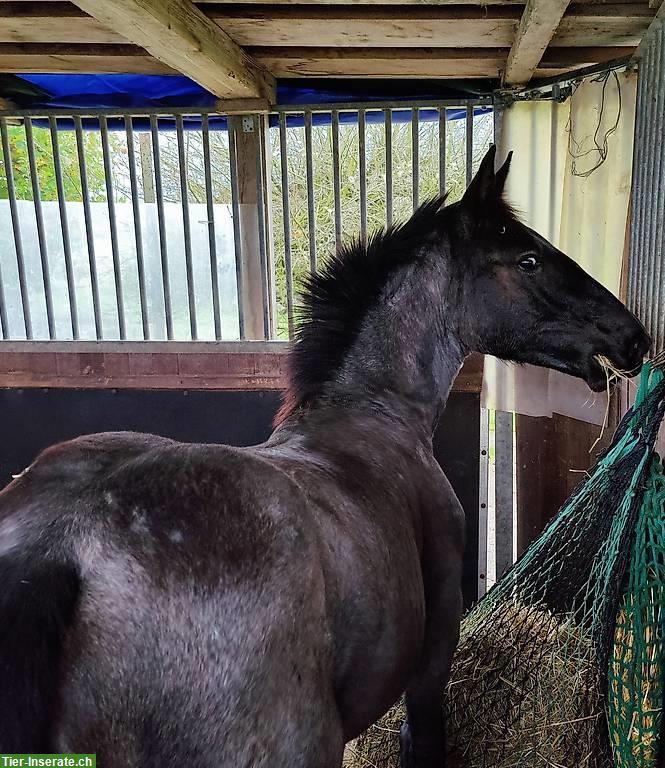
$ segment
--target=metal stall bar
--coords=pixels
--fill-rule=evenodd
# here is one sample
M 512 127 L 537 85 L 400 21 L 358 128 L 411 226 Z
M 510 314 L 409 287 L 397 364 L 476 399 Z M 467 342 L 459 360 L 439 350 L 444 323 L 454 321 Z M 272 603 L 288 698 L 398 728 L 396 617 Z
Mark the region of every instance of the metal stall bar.
M 514 475 L 513 455 L 514 449 L 513 422 L 513 413 L 509 412 L 495 411 L 495 543 L 496 581 L 514 563 L 513 549 L 514 527 L 513 509 L 514 503 L 514 489 L 513 485 Z
M 402 101 L 390 100 L 338 102 L 329 102 L 317 104 L 314 109 L 318 112 L 327 113 L 337 110 L 355 112 L 360 109 L 383 110 L 389 109 L 410 110 L 416 107 L 420 109 L 437 109 L 440 105 L 458 109 L 467 103 L 471 103 L 476 106 L 492 106 L 493 100 L 491 96 L 480 96 L 467 99 L 413 99 Z M 275 113 L 284 112 L 289 113 L 302 112 L 305 107 L 301 104 L 281 104 L 272 108 Z
M 173 331 L 173 324 L 167 244 L 161 166 L 159 146 L 158 120 L 156 114 L 150 114 L 150 120 L 156 200 L 157 206 L 161 268 L 167 340 L 172 340 L 174 336 Z
M 143 340 L 150 340 L 150 330 L 148 312 L 146 284 L 146 277 L 140 208 L 136 162 L 134 151 L 134 142 L 133 123 L 131 115 L 124 116 L 127 144 L 133 219 L 137 265 L 142 328 Z
M 419 201 L 419 111 L 417 107 L 412 108 L 411 129 L 412 159 L 412 206 L 414 211 L 418 207 Z
M 365 110 L 361 109 L 358 113 L 358 141 L 359 163 L 359 187 L 360 209 L 360 236 L 363 241 L 367 238 L 367 186 L 366 163 L 366 121 Z
M 237 153 L 236 130 L 230 119 L 228 123 L 230 173 L 234 243 L 237 301 L 238 309 L 239 335 L 241 341 L 246 339 L 244 303 L 244 274 L 242 258 L 242 237 L 240 221 L 239 194 L 237 171 Z
M 44 224 L 41 196 L 41 192 L 37 167 L 32 122 L 31 118 L 26 118 L 24 124 L 28 159 L 39 249 L 42 275 L 42 282 L 45 301 L 49 339 L 54 340 L 56 336 L 55 330 L 51 281 L 48 257 L 48 249 Z
M 643 77 L 639 74 L 637 86 L 634 148 L 633 154 L 631 207 L 632 217 L 630 232 L 630 251 L 628 285 L 628 306 L 633 312 L 639 315 L 638 304 L 639 282 L 638 277 L 640 272 L 639 267 L 640 260 L 638 251 L 639 229 L 638 223 L 641 212 L 638 200 L 640 177 L 644 147 L 644 121 L 640 113 L 640 108 L 644 103 L 645 82 Z
M 442 197 L 446 191 L 446 107 L 439 107 L 439 119 L 438 123 L 439 135 L 439 193 Z
M 340 247 L 342 240 L 341 199 L 340 164 L 339 153 L 339 112 L 333 109 L 331 126 L 332 136 L 333 185 L 334 191 L 334 211 L 335 233 L 336 248 Z
M 205 113 L 202 117 L 202 135 L 207 217 L 208 236 L 211 278 L 211 283 L 213 307 L 214 331 L 216 340 L 222 340 L 218 267 L 216 243 L 216 235 L 214 213 L 214 205 L 212 181 L 209 124 L 209 116 Z
M 652 211 L 644 207 L 642 211 L 642 232 L 641 253 L 646 262 L 646 270 L 648 278 L 643 284 L 641 295 L 641 306 L 642 316 L 647 327 L 652 327 L 653 306 L 649 300 L 650 296 L 650 289 L 653 284 L 655 269 L 653 258 L 654 255 L 650 247 L 653 239 L 653 218 Z M 648 148 L 648 155 L 645 159 L 644 168 L 644 185 L 643 189 L 647 199 L 651 197 L 654 185 L 652 152 L 655 141 L 655 134 L 656 126 L 654 120 L 648 120 L 647 125 L 646 144 Z M 657 79 L 657 74 L 655 70 L 655 55 L 654 46 L 650 46 L 647 52 L 645 72 L 648 98 L 651 102 L 655 95 L 654 87 Z
M 279 132 L 280 154 L 282 205 L 284 240 L 284 253 L 287 301 L 287 311 L 288 333 L 289 339 L 293 339 L 294 326 L 293 305 L 293 274 L 292 261 L 289 192 L 286 122 L 286 113 L 279 113 Z
M 183 120 L 182 115 L 175 115 L 178 156 L 179 176 L 180 184 L 181 204 L 183 220 L 183 232 L 188 302 L 188 310 L 190 326 L 190 336 L 193 341 L 198 339 L 194 280 L 191 241 L 191 227 L 189 211 L 186 158 L 184 140 Z
M 640 68 L 638 79 L 634 148 L 632 175 L 633 179 L 632 190 L 632 201 L 631 251 L 628 292 L 629 305 L 633 312 L 642 318 L 641 303 L 641 288 L 645 278 L 640 279 L 643 257 L 641 250 L 641 243 L 643 210 L 641 203 L 641 192 L 643 188 L 644 170 L 646 123 L 644 112 L 646 95 L 646 78 L 644 74 L 644 60 Z
M 256 155 L 256 183 L 257 205 L 258 231 L 260 264 L 262 280 L 263 330 L 265 339 L 271 339 L 270 296 L 270 279 L 268 273 L 268 258 L 266 244 L 267 240 L 266 229 L 265 191 L 266 187 L 266 177 L 264 171 L 266 166 L 265 157 L 265 143 L 260 118 L 253 116 L 254 130 L 259 137 L 259 146 Z
M 10 339 L 10 335 L 8 323 L 7 310 L 5 298 L 4 286 L 1 267 L 0 269 L 0 337 L 4 340 Z
M 635 302 L 632 310 L 644 321 L 643 294 L 645 285 L 650 278 L 646 273 L 643 246 L 645 212 L 642 203 L 642 198 L 645 187 L 647 152 L 646 141 L 647 137 L 648 123 L 646 112 L 648 95 L 647 90 L 647 55 L 640 63 L 638 82 L 638 91 L 636 115 L 636 136 L 634 142 L 633 181 L 633 194 L 631 239 L 633 243 L 631 262 L 636 265 L 634 277 L 632 284 L 635 288 L 634 295 Z
M 662 284 L 665 273 L 662 261 L 662 246 L 665 241 L 665 186 L 662 180 L 665 173 L 664 147 L 665 114 L 665 19 L 656 17 L 638 49 L 639 71 L 634 150 L 632 199 L 631 204 L 632 216 L 628 297 L 630 307 L 645 324 L 653 339 L 654 353 L 662 353 L 665 342 L 665 288 Z
M 79 340 L 79 328 L 71 247 L 64 186 L 62 174 L 62 166 L 60 154 L 56 118 L 52 114 L 49 118 L 50 135 L 52 147 L 54 172 L 56 183 L 60 222 L 64 256 L 72 335 L 74 340 Z
M 489 458 L 489 411 L 481 408 L 480 419 L 480 431 L 479 440 L 480 444 L 479 473 L 479 498 L 478 521 L 478 583 L 477 587 L 479 600 L 487 592 L 488 540 L 488 480 Z
M 472 105 L 467 105 L 466 110 L 466 129 L 465 133 L 466 145 L 466 186 L 470 184 L 473 174 L 473 121 L 474 109 Z
M 385 173 L 386 195 L 386 225 L 391 226 L 393 222 L 393 189 L 392 156 L 392 110 L 388 108 L 384 110 L 385 126 Z
M 86 239 L 91 282 L 91 288 L 96 339 L 100 341 L 103 337 L 103 333 L 98 275 L 94 239 L 94 230 L 91 211 L 87 168 L 83 136 L 82 125 L 80 116 L 74 116 L 74 122 L 81 189 L 86 235 Z
M 307 198 L 308 212 L 308 226 L 309 248 L 310 272 L 315 273 L 317 269 L 316 234 L 314 186 L 313 165 L 312 134 L 312 114 L 311 110 L 307 110 L 304 115 L 305 133 L 306 173 Z
M 663 133 L 665 127 L 662 123 L 655 135 L 655 148 L 652 154 L 654 168 L 653 173 L 655 184 L 654 194 L 652 198 L 652 215 L 654 219 L 654 235 L 649 245 L 653 255 L 652 261 L 656 264 L 652 288 L 651 303 L 654 308 L 654 316 L 650 324 L 655 330 L 655 340 L 658 349 L 662 349 L 664 338 L 665 308 L 664 310 L 665 293 L 662 257 L 662 251 L 665 241 L 665 161 L 663 157 L 665 153 L 665 140 Z M 665 115 L 665 22 L 661 22 L 656 34 L 655 52 L 657 77 L 654 86 L 657 100 L 655 106 L 656 114 Z
M 23 312 L 24 328 L 26 339 L 31 340 L 33 337 L 31 316 L 24 256 L 13 171 L 7 124 L 5 118 L 0 118 L 0 131 L 2 140 L 3 156 L 13 235 L 22 308 Z
M 99 120 L 105 179 L 106 194 L 109 219 L 112 256 L 115 286 L 117 311 L 120 340 L 126 340 L 126 326 L 122 279 L 115 207 L 115 201 L 109 143 L 107 118 L 103 115 Z

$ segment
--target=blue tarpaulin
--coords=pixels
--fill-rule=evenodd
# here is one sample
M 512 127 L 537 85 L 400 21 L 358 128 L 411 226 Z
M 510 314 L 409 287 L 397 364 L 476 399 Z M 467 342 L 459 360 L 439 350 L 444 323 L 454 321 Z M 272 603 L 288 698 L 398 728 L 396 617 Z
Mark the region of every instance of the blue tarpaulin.
M 216 101 L 216 97 L 186 77 L 178 75 L 169 76 L 116 74 L 112 75 L 86 74 L 28 74 L 19 76 L 42 90 L 47 96 L 32 101 L 29 108 L 117 110 L 179 108 L 212 108 Z M 280 81 L 277 90 L 277 103 L 290 105 L 356 102 L 421 100 L 426 99 L 464 99 L 484 95 L 487 91 L 477 91 L 477 83 L 458 83 L 453 86 L 443 81 L 332 80 Z M 411 110 L 405 109 L 393 111 L 393 122 L 405 122 L 411 119 Z M 226 117 L 211 116 L 210 129 L 226 129 Z M 200 129 L 200 118 L 188 115 L 184 120 L 185 128 Z M 352 112 L 340 112 L 340 123 L 357 123 L 357 114 Z M 420 121 L 439 119 L 436 110 L 420 110 Z M 329 114 L 313 113 L 313 124 L 329 124 Z M 174 120 L 166 116 L 159 119 L 160 129 L 175 128 Z M 381 112 L 368 112 L 366 118 L 368 123 L 384 121 Z M 135 130 L 149 129 L 148 120 L 137 117 L 134 121 Z M 451 109 L 447 111 L 447 119 L 456 119 L 465 115 L 465 110 Z M 108 129 L 124 129 L 124 121 L 109 118 Z M 289 115 L 288 126 L 303 125 L 303 118 L 298 115 Z M 59 127 L 72 128 L 71 120 L 59 120 Z M 97 128 L 97 120 L 86 120 L 83 126 Z M 488 111 L 490 107 L 476 107 L 476 113 Z

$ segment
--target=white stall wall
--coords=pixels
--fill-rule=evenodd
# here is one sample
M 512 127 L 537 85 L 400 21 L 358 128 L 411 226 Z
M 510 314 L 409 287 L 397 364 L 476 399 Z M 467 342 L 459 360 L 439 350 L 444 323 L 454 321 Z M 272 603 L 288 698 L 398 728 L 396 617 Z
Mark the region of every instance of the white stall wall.
M 218 274 L 223 339 L 232 340 L 239 339 L 232 213 L 230 206 L 216 204 L 214 208 Z M 189 203 L 195 293 L 199 339 L 215 340 L 206 205 Z M 90 204 L 93 223 L 95 255 L 99 285 L 103 333 L 105 340 L 119 340 L 118 315 L 108 209 L 106 202 Z M 141 319 L 133 212 L 131 203 L 116 202 L 119 258 L 128 340 L 143 340 Z M 89 259 L 82 202 L 66 202 L 75 289 L 81 339 L 96 339 L 95 332 Z M 175 339 L 189 340 L 190 336 L 182 214 L 180 203 L 165 203 L 169 274 Z M 150 337 L 156 340 L 166 340 L 165 316 L 156 204 L 140 202 Z M 42 202 L 57 339 L 71 339 L 71 325 L 63 243 L 57 202 Z M 31 201 L 17 200 L 28 284 L 34 339 L 48 339 L 47 317 L 34 207 Z M 25 338 L 14 241 L 11 235 L 9 200 L 0 200 L 0 232 L 6 233 L 0 240 L 0 265 L 7 308 L 10 338 Z
M 630 197 L 633 141 L 637 77 L 635 73 L 621 73 L 602 80 L 592 79 L 584 81 L 566 102 L 521 102 L 505 110 L 499 144 L 499 160 L 512 148 L 514 156 L 507 186 L 507 197 L 521 213 L 524 221 L 570 256 L 617 296 L 621 294 L 621 279 Z M 483 399 L 485 407 L 535 416 L 551 416 L 553 412 L 598 424 L 603 423 L 606 407 L 606 395 L 591 395 L 585 383 L 563 374 L 531 366 L 514 367 L 486 357 Z

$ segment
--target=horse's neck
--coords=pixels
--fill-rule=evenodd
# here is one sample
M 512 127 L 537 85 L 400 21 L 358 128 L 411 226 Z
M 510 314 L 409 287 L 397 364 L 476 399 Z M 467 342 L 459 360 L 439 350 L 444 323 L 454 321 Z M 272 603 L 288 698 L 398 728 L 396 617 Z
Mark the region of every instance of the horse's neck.
M 465 356 L 465 351 L 454 330 L 455 322 L 453 309 L 446 305 L 446 284 L 439 275 L 429 280 L 421 279 L 418 284 L 407 284 L 369 314 L 356 340 L 330 389 L 335 396 L 352 398 L 355 402 L 365 398 L 373 404 L 384 403 L 391 410 L 408 414 L 408 418 L 420 421 L 424 429 L 430 430 L 445 402 Z

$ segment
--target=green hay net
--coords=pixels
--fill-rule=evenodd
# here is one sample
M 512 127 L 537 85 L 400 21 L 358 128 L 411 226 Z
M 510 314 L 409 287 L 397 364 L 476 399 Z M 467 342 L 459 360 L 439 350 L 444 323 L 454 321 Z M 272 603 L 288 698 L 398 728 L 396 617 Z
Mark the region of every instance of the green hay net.
M 645 365 L 635 404 L 616 429 L 612 444 L 559 511 L 544 533 L 464 619 L 445 701 L 448 719 L 450 765 L 462 768 L 656 768 L 665 666 L 663 643 L 663 618 L 665 614 L 665 479 L 653 447 L 665 407 L 665 382 L 662 372 Z M 345 764 L 350 767 L 398 768 L 399 760 L 398 728 L 405 712 L 400 702 L 379 722 L 348 747 Z

